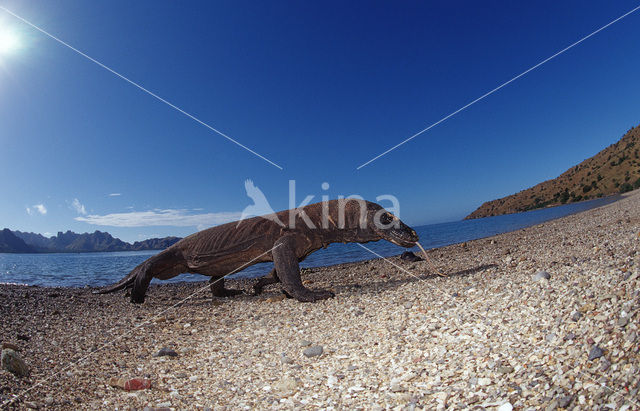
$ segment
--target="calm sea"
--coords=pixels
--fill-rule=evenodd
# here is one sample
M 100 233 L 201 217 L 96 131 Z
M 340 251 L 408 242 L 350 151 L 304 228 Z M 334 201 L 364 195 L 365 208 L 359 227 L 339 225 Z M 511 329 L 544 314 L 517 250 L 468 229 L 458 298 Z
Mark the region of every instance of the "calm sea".
M 87 286 L 104 286 L 118 281 L 144 260 L 158 252 L 156 250 L 136 252 L 85 253 L 71 254 L 0 254 L 0 283 L 24 284 L 28 285 L 82 287 Z M 420 242 L 427 249 L 445 246 L 516 230 L 617 201 L 619 197 L 615 196 L 595 200 L 515 214 L 414 227 L 420 236 Z M 310 256 L 302 263 L 302 267 L 313 267 L 365 260 L 377 257 L 355 244 L 333 244 L 326 249 L 318 251 Z M 380 241 L 366 246 L 382 256 L 390 256 L 400 254 L 404 249 L 385 241 Z M 264 263 L 250 267 L 233 276 L 246 277 L 257 277 L 267 274 L 271 268 L 271 263 Z M 202 281 L 208 278 L 200 275 L 184 274 L 168 281 Z

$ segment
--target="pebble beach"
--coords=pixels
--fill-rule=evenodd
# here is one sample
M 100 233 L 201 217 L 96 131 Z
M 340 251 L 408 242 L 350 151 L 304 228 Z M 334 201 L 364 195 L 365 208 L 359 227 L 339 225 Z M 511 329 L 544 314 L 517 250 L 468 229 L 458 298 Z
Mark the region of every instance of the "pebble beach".
M 153 285 L 143 305 L 132 305 L 124 293 L 92 295 L 90 289 L 0 285 L 0 336 L 4 354 L 10 350 L 27 364 L 28 374 L 20 376 L 3 368 L 0 372 L 0 400 L 7 409 L 116 409 L 120 410 L 183 409 L 219 410 L 256 409 L 466 410 L 591 409 L 640 410 L 640 341 L 637 334 L 640 311 L 640 191 L 633 191 L 615 203 L 514 232 L 428 251 L 432 261 L 447 277 L 436 276 L 425 261 L 409 262 L 396 257 L 318 268 L 302 270 L 303 282 L 310 288 L 332 289 L 337 297 L 312 304 L 285 298 L 277 285 L 267 287 L 262 295 L 212 299 L 207 282 Z M 123 382 L 136 378 L 151 383 L 139 390 L 125 390 Z M 253 280 L 228 280 L 227 287 L 250 290 Z

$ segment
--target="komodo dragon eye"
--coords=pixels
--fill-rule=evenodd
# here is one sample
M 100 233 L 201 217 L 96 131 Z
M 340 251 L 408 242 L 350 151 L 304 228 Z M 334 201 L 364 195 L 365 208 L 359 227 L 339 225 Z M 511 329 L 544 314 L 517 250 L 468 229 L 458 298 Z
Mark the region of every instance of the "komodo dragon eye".
M 391 223 L 393 221 L 393 217 L 388 213 L 385 213 L 381 215 L 381 222 L 386 225 Z

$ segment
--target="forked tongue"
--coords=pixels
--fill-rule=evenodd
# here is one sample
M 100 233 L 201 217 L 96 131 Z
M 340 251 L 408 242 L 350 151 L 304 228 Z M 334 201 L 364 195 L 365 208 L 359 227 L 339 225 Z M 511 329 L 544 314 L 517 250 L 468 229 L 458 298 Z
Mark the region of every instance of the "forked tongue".
M 440 272 L 435 266 L 424 249 L 419 242 L 416 242 L 416 244 L 420 249 L 424 255 L 425 259 L 430 266 L 433 271 L 438 275 L 442 277 L 446 277 L 446 275 Z

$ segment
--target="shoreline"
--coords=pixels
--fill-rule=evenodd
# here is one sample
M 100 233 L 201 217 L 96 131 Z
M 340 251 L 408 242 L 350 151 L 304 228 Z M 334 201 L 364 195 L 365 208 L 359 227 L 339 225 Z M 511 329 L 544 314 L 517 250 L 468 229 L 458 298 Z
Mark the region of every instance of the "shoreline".
M 459 241 L 450 244 L 438 245 L 431 248 L 427 248 L 427 250 L 436 250 L 449 246 L 482 239 L 489 238 L 499 235 L 509 233 L 573 215 L 588 211 L 593 208 L 575 211 L 570 214 L 550 217 L 549 219 L 542 222 L 531 222 L 531 224 L 508 231 L 496 234 L 488 234 L 485 236 L 472 238 Z M 121 277 L 117 277 L 110 283 L 95 286 L 91 285 L 48 285 L 32 284 L 13 282 L 0 282 L 0 286 L 5 285 L 16 285 L 28 287 L 61 288 L 86 289 L 96 289 L 105 287 L 120 280 Z M 163 250 L 142 250 L 138 251 L 93 252 L 55 253 L 36 253 L 36 254 L 59 255 L 95 254 L 106 253 L 149 253 L 153 251 L 158 252 Z M 341 264 L 362 263 L 380 258 L 374 256 L 374 258 L 364 258 L 359 260 L 325 265 L 314 265 L 306 268 L 330 268 Z M 202 279 L 181 280 L 179 276 L 165 284 L 199 283 L 208 281 L 208 277 L 202 275 Z M 624 198 L 620 193 L 603 198 L 608 201 L 594 208 L 598 208 L 611 204 Z M 461 223 L 467 220 L 455 221 L 415 226 L 416 230 L 423 227 L 446 225 Z M 261 277 L 255 273 L 244 273 L 240 272 L 240 279 L 247 280 L 254 280 Z M 602 201 L 604 199 L 593 199 L 568 205 L 575 205 L 596 201 Z M 417 254 L 421 254 L 420 250 L 415 246 L 405 251 L 411 251 Z M 516 215 L 539 212 L 541 210 L 530 210 L 520 213 L 516 213 Z M 397 254 L 386 256 L 389 258 L 399 257 L 405 249 Z M 502 216 L 485 217 L 482 219 L 500 218 L 508 215 Z M 154 280 L 153 285 L 164 284 L 158 280 Z M 31 256 L 35 253 L 25 254 L 18 254 L 19 255 Z M 8 255 L 16 255 L 16 253 L 4 253 Z M 4 254 L 0 252 L 0 257 Z M 192 276 L 197 274 L 187 274 Z M 556 208 L 557 206 L 547 208 Z
M 20 378 L 0 370 L 0 401 L 30 389 L 14 403 L 15 408 L 44 407 L 71 409 L 168 407 L 177 409 L 234 408 L 280 409 L 353 408 L 377 409 L 407 407 L 432 409 L 485 407 L 492 410 L 507 402 L 517 409 L 545 407 L 588 408 L 606 404 L 636 406 L 640 379 L 637 317 L 640 313 L 639 245 L 640 241 L 640 192 L 635 191 L 610 204 L 507 233 L 430 250 L 429 254 L 439 270 L 449 274 L 448 278 L 433 276 L 424 262 L 405 262 L 396 257 L 368 260 L 302 270 L 304 283 L 311 288 L 331 288 L 337 297 L 308 305 L 283 298 L 277 286 L 267 286 L 264 295 L 211 299 L 206 281 L 151 285 L 145 305 L 131 305 L 122 294 L 90 295 L 91 288 L 4 286 L 0 287 L 1 340 L 18 345 L 20 354 L 32 370 L 29 377 Z M 108 385 L 110 378 L 150 378 L 152 389 L 129 392 Z M 228 287 L 246 289 L 256 280 L 230 279 Z M 307 342 L 324 347 L 322 355 L 306 357 Z M 177 357 L 153 357 L 162 348 L 174 349 Z M 603 350 L 603 356 L 588 360 L 594 345 Z M 549 272 L 550 279 L 534 280 L 539 271 Z M 68 368 L 69 363 L 88 355 L 86 361 Z M 204 290 L 188 300 L 181 301 L 199 289 Z

